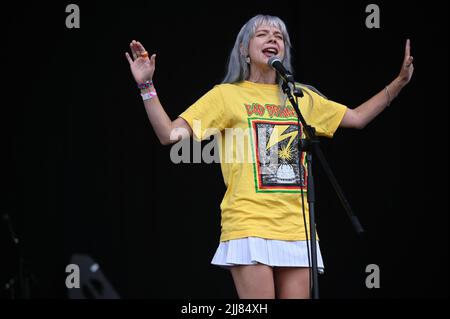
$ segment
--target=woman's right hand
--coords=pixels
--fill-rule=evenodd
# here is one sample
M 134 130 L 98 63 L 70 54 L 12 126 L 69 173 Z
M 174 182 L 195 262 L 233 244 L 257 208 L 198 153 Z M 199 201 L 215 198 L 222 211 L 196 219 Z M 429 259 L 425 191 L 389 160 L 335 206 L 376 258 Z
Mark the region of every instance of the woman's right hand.
M 141 43 L 137 41 L 133 40 L 130 44 L 131 53 L 133 58 L 132 59 L 127 51 L 125 54 L 127 59 L 130 65 L 130 68 L 135 80 L 138 84 L 143 83 L 147 81 L 151 81 L 155 70 L 155 62 L 156 54 L 154 54 L 150 57 L 141 55 L 146 51 Z

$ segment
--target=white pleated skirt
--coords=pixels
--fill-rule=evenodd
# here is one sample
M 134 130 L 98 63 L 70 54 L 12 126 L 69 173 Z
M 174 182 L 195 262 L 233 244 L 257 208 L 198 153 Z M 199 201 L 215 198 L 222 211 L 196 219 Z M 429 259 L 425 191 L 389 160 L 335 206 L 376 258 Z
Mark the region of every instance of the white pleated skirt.
M 263 264 L 274 267 L 312 267 L 312 263 L 308 263 L 307 241 L 290 241 L 266 239 L 257 237 L 248 237 L 221 242 L 220 243 L 212 260 L 211 264 L 219 266 L 228 269 L 233 266 L 238 265 L 246 265 Z M 318 241 L 316 242 L 317 252 L 317 263 L 319 272 L 323 274 L 324 268 L 323 262 Z

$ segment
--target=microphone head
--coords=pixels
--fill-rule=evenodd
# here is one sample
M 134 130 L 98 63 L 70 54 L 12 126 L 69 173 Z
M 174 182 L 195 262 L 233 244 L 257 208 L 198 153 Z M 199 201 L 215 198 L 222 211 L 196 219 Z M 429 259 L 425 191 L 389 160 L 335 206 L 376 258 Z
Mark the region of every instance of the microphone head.
M 268 61 L 268 65 L 273 66 L 273 64 L 277 61 L 281 63 L 282 63 L 280 58 L 277 56 L 273 56 L 271 57 L 270 57 Z

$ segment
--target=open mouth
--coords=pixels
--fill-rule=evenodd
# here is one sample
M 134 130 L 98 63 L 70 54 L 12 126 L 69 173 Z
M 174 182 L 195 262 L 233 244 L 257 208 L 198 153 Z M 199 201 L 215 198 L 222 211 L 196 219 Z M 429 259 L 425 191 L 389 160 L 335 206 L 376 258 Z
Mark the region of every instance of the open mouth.
M 265 56 L 270 58 L 270 57 L 274 56 L 278 54 L 278 50 L 275 48 L 265 48 L 267 49 L 263 49 L 262 51 Z

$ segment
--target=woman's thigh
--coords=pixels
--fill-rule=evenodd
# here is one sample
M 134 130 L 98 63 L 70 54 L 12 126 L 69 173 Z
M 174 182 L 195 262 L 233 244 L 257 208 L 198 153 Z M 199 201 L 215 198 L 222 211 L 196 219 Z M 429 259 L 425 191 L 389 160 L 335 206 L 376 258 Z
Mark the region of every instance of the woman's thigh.
M 271 299 L 275 298 L 275 288 L 272 267 L 261 264 L 257 264 L 255 265 L 240 265 L 231 267 L 231 272 L 239 298 L 244 299 Z
M 274 278 L 276 294 L 276 297 L 282 299 L 310 299 L 310 281 L 309 268 L 303 267 L 274 267 L 273 271 L 274 273 Z

